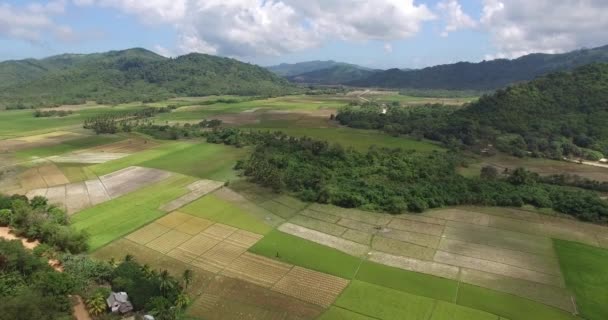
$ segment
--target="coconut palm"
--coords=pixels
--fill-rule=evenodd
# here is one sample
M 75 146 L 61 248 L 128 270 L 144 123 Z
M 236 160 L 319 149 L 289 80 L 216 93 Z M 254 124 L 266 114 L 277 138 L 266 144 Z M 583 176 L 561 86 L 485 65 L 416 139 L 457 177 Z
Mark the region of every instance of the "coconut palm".
M 182 292 L 176 297 L 175 306 L 176 306 L 178 310 L 182 310 L 186 308 L 189 304 L 190 303 L 190 299 L 188 295 Z
M 133 255 L 129 254 L 127 254 L 126 256 L 125 254 L 124 261 L 127 262 L 134 261 L 135 259 Z
M 159 284 L 160 288 L 163 293 L 164 293 L 168 292 L 166 291 L 173 288 L 175 284 L 173 280 L 167 270 L 163 270 L 159 275 Z
M 193 272 L 191 269 L 187 269 L 183 272 L 182 276 L 182 280 L 184 285 L 184 290 L 186 290 L 192 281 L 193 276 Z

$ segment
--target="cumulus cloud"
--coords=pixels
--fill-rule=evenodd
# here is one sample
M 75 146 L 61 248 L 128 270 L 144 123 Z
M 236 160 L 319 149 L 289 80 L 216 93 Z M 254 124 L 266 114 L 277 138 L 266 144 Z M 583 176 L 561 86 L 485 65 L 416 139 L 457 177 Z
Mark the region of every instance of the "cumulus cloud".
M 533 1 L 525 0 L 484 0 L 481 22 L 490 33 L 497 51 L 495 55 L 489 55 L 485 58 L 495 58 L 499 57 L 512 58 L 535 52 L 558 53 L 585 47 L 592 47 L 607 44 L 606 31 L 608 27 L 608 0 L 537 0 Z
M 380 40 L 387 41 L 407 38 L 417 33 L 424 21 L 435 19 L 435 16 L 427 6 L 408 0 L 274 0 L 151 0 L 145 1 L 129 0 L 73 0 L 79 5 L 96 5 L 117 8 L 126 13 L 135 15 L 145 23 L 169 23 L 177 30 L 179 42 L 177 46 L 183 52 L 194 51 L 240 57 L 246 57 L 262 55 L 278 55 L 314 47 L 333 40 L 354 41 Z
M 442 14 L 446 24 L 444 29 L 441 33 L 441 36 L 447 37 L 449 33 L 462 29 L 473 28 L 477 26 L 477 22 L 463 11 L 461 6 L 458 0 L 445 0 L 439 3 L 438 3 L 437 7 Z
M 66 3 L 62 0 L 57 1 L 51 1 L 47 3 L 31 3 L 24 6 L 16 6 L 5 3 L 0 3 L 0 36 L 29 41 L 35 43 L 40 43 L 45 35 L 49 35 L 60 40 L 68 41 L 74 38 L 74 32 L 70 27 L 58 24 L 53 20 L 54 16 L 64 13 Z

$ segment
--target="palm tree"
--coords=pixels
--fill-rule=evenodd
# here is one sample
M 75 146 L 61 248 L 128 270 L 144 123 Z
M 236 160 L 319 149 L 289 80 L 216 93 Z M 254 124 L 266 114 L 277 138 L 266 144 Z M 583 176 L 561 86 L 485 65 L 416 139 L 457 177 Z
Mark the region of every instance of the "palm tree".
M 151 268 L 148 264 L 145 264 L 141 266 L 141 270 L 143 274 L 144 274 L 146 278 L 151 278 L 153 274 L 153 270 Z
M 106 303 L 105 298 L 100 291 L 86 301 L 88 311 L 91 315 L 96 316 L 100 315 L 106 311 Z
M 193 272 L 191 269 L 187 269 L 183 272 L 182 277 L 182 278 L 184 286 L 184 290 L 186 290 L 192 281 L 193 276 Z
M 134 256 L 130 254 L 126 254 L 128 255 L 125 255 L 124 260 L 124 262 L 128 262 L 133 261 L 135 260 Z
M 112 257 L 108 262 L 112 268 L 116 268 L 118 265 L 117 260 L 116 262 L 115 258 Z
M 160 283 L 159 285 L 162 292 L 165 293 L 168 289 L 172 289 L 174 287 L 174 283 L 173 280 L 167 270 L 164 270 L 160 273 L 159 278 Z
M 186 308 L 189 304 L 190 303 L 190 299 L 188 295 L 184 293 L 180 293 L 177 297 L 175 302 L 175 306 L 176 306 L 178 310 L 182 310 Z

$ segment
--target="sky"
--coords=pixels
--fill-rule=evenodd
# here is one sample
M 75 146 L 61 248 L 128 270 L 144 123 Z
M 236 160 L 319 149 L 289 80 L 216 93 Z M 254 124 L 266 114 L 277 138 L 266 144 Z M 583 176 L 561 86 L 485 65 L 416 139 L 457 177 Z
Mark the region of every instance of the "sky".
M 608 44 L 608 0 L 54 0 L 44 1 L 0 0 L 0 60 L 38 58 L 65 53 L 90 53 L 141 47 L 172 57 L 192 52 L 198 52 L 230 57 L 264 66 L 313 60 L 335 60 L 376 68 L 416 68 L 462 61 L 475 62 L 498 58 L 514 58 L 534 52 L 557 53 Z

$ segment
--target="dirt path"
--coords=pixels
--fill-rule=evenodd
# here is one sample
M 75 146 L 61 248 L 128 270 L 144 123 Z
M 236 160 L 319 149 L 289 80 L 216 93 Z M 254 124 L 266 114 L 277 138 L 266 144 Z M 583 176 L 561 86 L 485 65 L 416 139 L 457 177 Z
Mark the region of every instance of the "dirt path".
M 2 238 L 8 240 L 21 240 L 23 246 L 31 250 L 32 250 L 40 244 L 39 241 L 28 241 L 27 239 L 15 236 L 15 235 L 10 232 L 10 228 L 6 227 L 0 227 L 0 238 Z
M 82 299 L 80 296 L 75 296 L 77 303 L 74 307 L 73 312 L 74 317 L 78 320 L 92 320 L 91 316 L 90 316 Z

